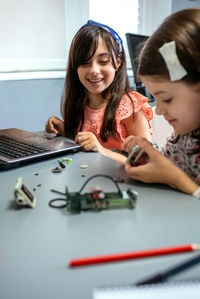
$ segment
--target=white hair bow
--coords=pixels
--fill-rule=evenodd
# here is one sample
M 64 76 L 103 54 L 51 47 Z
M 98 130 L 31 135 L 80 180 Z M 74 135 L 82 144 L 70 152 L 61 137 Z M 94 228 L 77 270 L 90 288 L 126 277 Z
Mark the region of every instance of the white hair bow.
M 176 48 L 175 41 L 172 41 L 168 43 L 164 43 L 159 49 L 159 51 L 165 62 L 167 68 L 169 72 L 169 76 L 171 81 L 174 81 L 182 79 L 187 73 L 187 72 L 181 64 L 179 60 L 176 52 Z

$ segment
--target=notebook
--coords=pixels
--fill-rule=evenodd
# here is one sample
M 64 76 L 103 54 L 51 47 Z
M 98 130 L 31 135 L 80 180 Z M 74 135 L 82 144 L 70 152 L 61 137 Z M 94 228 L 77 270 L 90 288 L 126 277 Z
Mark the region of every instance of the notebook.
M 32 162 L 43 159 L 52 157 L 58 155 L 62 155 L 69 152 L 75 152 L 79 150 L 81 146 L 77 144 L 73 141 L 67 138 L 53 134 L 44 132 L 30 132 L 22 130 L 15 128 L 0 130 L 0 169 L 6 169 L 19 166 L 23 164 Z
M 96 288 L 93 293 L 93 299 L 200 299 L 200 281 L 184 281 L 180 282 L 176 281 L 178 282 L 162 283 L 140 286 L 137 287 L 133 285 L 131 286 L 112 287 L 108 288 Z

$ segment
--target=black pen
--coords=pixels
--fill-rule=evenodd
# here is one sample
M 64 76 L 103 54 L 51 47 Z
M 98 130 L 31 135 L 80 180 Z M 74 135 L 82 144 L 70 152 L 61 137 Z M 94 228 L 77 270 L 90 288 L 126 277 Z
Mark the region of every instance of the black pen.
M 173 267 L 168 270 L 157 274 L 151 277 L 144 280 L 140 281 L 136 283 L 136 286 L 159 283 L 166 281 L 168 278 L 177 274 L 180 272 L 187 270 L 187 269 L 196 265 L 199 263 L 200 263 L 200 255 L 197 255 L 197 256 L 184 262 Z

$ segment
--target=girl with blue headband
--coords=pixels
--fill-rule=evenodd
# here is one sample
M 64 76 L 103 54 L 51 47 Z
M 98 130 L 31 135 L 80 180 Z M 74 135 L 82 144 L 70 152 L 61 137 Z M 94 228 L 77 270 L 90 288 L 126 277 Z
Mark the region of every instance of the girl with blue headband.
M 88 21 L 76 34 L 72 41 L 69 53 L 64 96 L 61 105 L 63 120 L 53 116 L 48 119 L 46 126 L 46 131 L 62 135 L 75 140 L 85 151 L 98 151 L 103 154 L 107 153 L 108 149 L 115 148 L 121 150 L 124 140 L 130 135 L 142 136 L 151 139 L 150 127 L 149 123 L 152 117 L 152 109 L 147 103 L 148 99 L 136 92 L 131 92 L 126 67 L 126 59 L 122 41 L 118 34 L 111 28 L 105 25 L 92 21 Z

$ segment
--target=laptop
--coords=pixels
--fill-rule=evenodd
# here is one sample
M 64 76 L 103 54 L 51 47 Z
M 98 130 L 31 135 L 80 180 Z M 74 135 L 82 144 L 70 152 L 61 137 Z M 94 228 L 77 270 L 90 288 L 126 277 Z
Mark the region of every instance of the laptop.
M 6 169 L 19 166 L 23 164 L 29 163 L 59 155 L 65 154 L 69 152 L 77 152 L 82 147 L 66 137 L 58 136 L 54 134 L 41 131 L 42 132 L 30 132 L 15 128 L 8 129 L 0 130 L 0 169 Z

